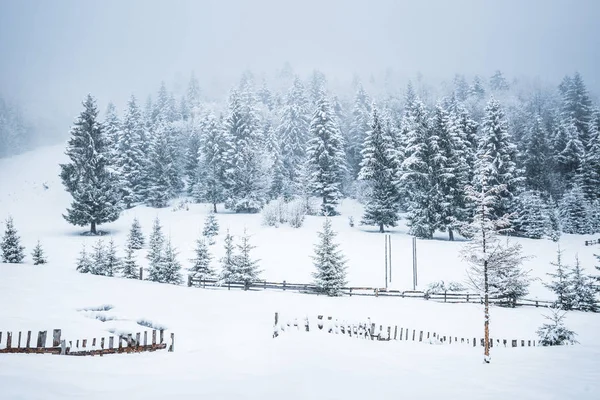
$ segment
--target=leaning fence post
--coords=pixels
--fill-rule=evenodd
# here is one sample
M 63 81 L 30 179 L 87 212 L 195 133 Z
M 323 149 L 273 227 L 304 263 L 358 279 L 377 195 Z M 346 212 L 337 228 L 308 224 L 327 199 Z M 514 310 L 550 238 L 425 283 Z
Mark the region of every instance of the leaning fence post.
M 170 352 L 174 352 L 174 333 L 171 333 L 171 344 L 168 350 Z

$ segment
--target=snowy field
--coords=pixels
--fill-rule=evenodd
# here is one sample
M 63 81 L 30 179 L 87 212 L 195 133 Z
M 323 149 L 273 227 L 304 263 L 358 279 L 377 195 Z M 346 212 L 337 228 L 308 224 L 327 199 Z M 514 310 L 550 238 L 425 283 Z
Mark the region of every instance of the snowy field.
M 520 399 L 596 399 L 600 397 L 600 315 L 571 311 L 565 323 L 578 334 L 580 345 L 555 348 L 492 348 L 492 364 L 482 365 L 482 349 L 461 345 L 436 345 L 402 342 L 374 342 L 313 332 L 286 333 L 272 339 L 273 312 L 279 311 L 284 319 L 322 314 L 359 323 L 369 317 L 375 322 L 433 331 L 453 336 L 482 337 L 482 307 L 474 304 L 446 304 L 395 298 L 332 298 L 291 293 L 206 290 L 76 273 L 75 260 L 83 242 L 92 246 L 98 239 L 79 235 L 86 229 L 69 226 L 61 216 L 71 200 L 58 179 L 58 163 L 64 161 L 63 146 L 53 146 L 0 161 L 0 231 L 4 231 L 4 219 L 11 214 L 28 253 L 25 265 L 0 264 L 0 331 L 62 329 L 66 339 L 82 339 L 143 330 L 138 321 L 149 321 L 176 333 L 175 353 L 164 352 L 100 357 L 68 357 L 25 355 L 0 355 L 0 399 L 52 399 L 75 398 L 106 399 L 163 398 L 268 399 L 336 399 L 409 397 L 413 398 Z M 310 257 L 323 219 L 309 216 L 301 229 L 262 227 L 260 215 L 218 214 L 221 232 L 211 250 L 216 259 L 221 256 L 225 228 L 237 236 L 247 227 L 266 280 L 310 283 L 313 268 Z M 384 286 L 383 236 L 366 227 L 348 227 L 348 215 L 360 221 L 361 207 L 354 201 L 345 201 L 341 207 L 342 215 L 332 221 L 347 260 L 350 286 Z M 137 216 L 147 237 L 153 220 L 157 215 L 179 251 L 179 260 L 187 267 L 209 206 L 192 204 L 188 211 L 139 207 L 126 211 L 116 223 L 102 225 L 122 250 L 131 221 Z M 465 280 L 465 264 L 458 258 L 461 242 L 448 242 L 442 233 L 433 241 L 418 240 L 419 288 L 424 289 L 430 281 L 441 280 Z M 493 338 L 532 339 L 543 320 L 543 308 L 504 309 L 492 307 L 491 334 Z M 412 289 L 411 238 L 403 224 L 393 231 L 393 288 Z M 532 276 L 546 280 L 557 245 L 551 241 L 520 239 Z M 578 254 L 586 271 L 593 274 L 594 256 L 600 248 L 583 246 L 588 236 L 564 235 L 560 244 L 568 263 Z M 31 266 L 29 253 L 39 238 L 49 258 L 48 265 Z M 552 299 L 550 292 L 538 280 L 531 285 L 529 298 Z M 96 319 L 97 313 L 81 310 L 108 304 L 114 308 L 100 313 L 106 322 Z M 139 252 L 140 262 L 145 263 L 144 250 Z

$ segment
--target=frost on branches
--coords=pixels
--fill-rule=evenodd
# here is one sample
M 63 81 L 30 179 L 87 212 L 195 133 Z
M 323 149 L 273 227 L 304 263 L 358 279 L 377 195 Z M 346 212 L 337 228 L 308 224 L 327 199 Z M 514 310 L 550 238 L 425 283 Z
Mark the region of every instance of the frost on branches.
M 318 233 L 319 238 L 319 242 L 315 247 L 315 254 L 312 256 L 315 267 L 317 271 L 313 274 L 315 281 L 315 285 L 323 292 L 329 296 L 338 296 L 342 294 L 341 289 L 346 285 L 346 261 L 339 248 L 339 244 L 333 242 L 337 233 L 333 231 L 330 218 L 326 218 L 323 227 L 323 231 Z
M 214 277 L 215 273 L 210 265 L 212 258 L 207 245 L 204 239 L 198 239 L 196 242 L 195 257 L 191 260 L 192 266 L 189 270 L 193 278 L 201 280 L 209 279 Z
M 209 245 L 213 245 L 216 243 L 214 237 L 218 235 L 219 231 L 219 225 L 215 213 L 211 211 L 207 216 L 205 220 L 202 235 L 206 237 Z
M 550 322 L 548 323 L 544 323 L 537 331 L 538 336 L 540 339 L 540 344 L 543 346 L 550 346 L 572 344 L 577 343 L 574 332 L 566 328 L 564 324 L 564 320 L 566 313 L 561 311 L 560 307 L 552 307 L 550 310 L 551 314 L 543 316 Z
M 129 234 L 128 239 L 131 245 L 132 249 L 137 250 L 142 249 L 144 245 L 145 241 L 138 218 L 134 218 Z

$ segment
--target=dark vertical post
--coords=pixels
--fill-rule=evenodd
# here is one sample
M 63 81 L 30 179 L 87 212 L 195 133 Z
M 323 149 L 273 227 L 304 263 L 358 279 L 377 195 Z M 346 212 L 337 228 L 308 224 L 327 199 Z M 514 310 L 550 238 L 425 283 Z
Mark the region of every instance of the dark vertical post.
M 31 331 L 28 331 L 27 334 L 26 344 L 26 348 L 30 348 L 31 338 Z
M 108 348 L 111 349 L 113 349 L 114 345 L 114 338 L 115 337 L 111 336 L 109 338 Z
M 388 257 L 387 259 L 388 253 L 388 247 L 387 236 L 388 235 L 384 236 L 385 248 L 385 257 L 384 255 L 385 263 L 385 287 L 387 290 L 388 286 Z
M 61 334 L 61 330 L 59 329 L 54 329 L 53 332 L 53 347 L 58 347 L 60 344 Z
M 140 267 L 139 274 L 139 279 L 142 280 L 143 280 L 143 267 Z
M 100 346 L 101 350 L 104 350 L 105 343 L 105 339 L 103 336 L 100 340 Z
M 159 332 L 160 339 L 160 343 L 161 345 L 164 341 L 164 330 L 161 329 Z
M 17 348 L 20 348 L 21 346 L 21 339 L 22 333 L 20 330 L 18 334 Z
M 389 247 L 388 245 L 389 253 L 389 281 L 391 284 L 392 280 L 392 248 L 391 235 L 388 235 Z
M 171 333 L 170 338 L 171 336 L 171 344 L 168 350 L 170 352 L 174 352 L 174 333 Z

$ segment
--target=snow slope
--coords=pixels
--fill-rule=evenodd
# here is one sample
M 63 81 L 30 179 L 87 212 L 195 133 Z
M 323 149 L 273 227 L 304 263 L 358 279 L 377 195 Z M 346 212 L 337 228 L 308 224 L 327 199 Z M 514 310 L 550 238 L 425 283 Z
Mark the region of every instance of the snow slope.
M 82 229 L 68 225 L 60 216 L 70 201 L 58 179 L 58 163 L 64 159 L 61 146 L 45 148 L 0 161 L 0 220 L 11 214 L 28 252 L 40 238 L 51 262 L 44 266 L 0 264 L 0 331 L 63 329 L 63 338 L 82 339 L 145 330 L 138 322 L 147 320 L 176 334 L 176 351 L 100 357 L 68 357 L 25 355 L 0 355 L 0 399 L 136 398 L 301 399 L 336 399 L 410 397 L 414 398 L 523 399 L 597 399 L 600 392 L 600 319 L 598 314 L 571 312 L 566 324 L 577 333 L 581 345 L 556 348 L 492 348 L 492 364 L 482 365 L 482 349 L 461 345 L 434 345 L 405 342 L 374 342 L 313 332 L 283 333 L 279 338 L 272 339 L 273 312 L 279 311 L 284 319 L 324 314 L 359 323 L 369 317 L 375 322 L 463 337 L 481 337 L 483 309 L 475 304 L 447 304 L 396 298 L 332 298 L 291 293 L 206 290 L 131 280 L 84 275 L 74 271 L 74 261 L 83 242 L 93 244 L 96 239 L 79 235 Z M 303 229 L 261 227 L 259 215 L 218 214 L 222 232 L 212 250 L 219 257 L 225 227 L 239 235 L 246 226 L 252 234 L 266 279 L 308 282 L 312 271 L 310 256 L 322 219 L 309 216 Z M 349 278 L 352 285 L 383 285 L 383 236 L 364 228 L 349 228 L 346 216 L 360 217 L 360 205 L 346 200 L 342 207 L 343 214 L 332 221 L 349 262 Z M 158 210 L 140 207 L 125 212 L 119 221 L 103 226 L 121 247 L 132 219 L 137 215 L 147 235 L 153 218 L 158 215 L 180 252 L 180 259 L 185 265 L 209 207 L 191 204 L 189 211 Z M 464 265 L 457 256 L 462 243 L 452 243 L 441 240 L 418 241 L 420 286 L 437 279 L 464 280 Z M 544 309 L 529 308 L 507 309 L 491 307 L 491 330 L 493 338 L 530 339 L 543 320 Z M 410 238 L 403 225 L 393 232 L 394 287 L 411 288 Z M 548 241 L 521 240 L 526 253 L 536 257 L 527 262 L 533 275 L 544 279 L 557 245 Z M 567 260 L 578 253 L 584 265 L 591 272 L 594 248 L 583 246 L 584 236 L 569 236 L 560 241 Z M 539 281 L 532 288 L 532 296 L 550 297 Z M 107 303 L 114 307 L 107 311 L 84 311 Z

